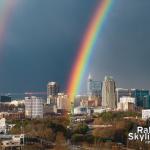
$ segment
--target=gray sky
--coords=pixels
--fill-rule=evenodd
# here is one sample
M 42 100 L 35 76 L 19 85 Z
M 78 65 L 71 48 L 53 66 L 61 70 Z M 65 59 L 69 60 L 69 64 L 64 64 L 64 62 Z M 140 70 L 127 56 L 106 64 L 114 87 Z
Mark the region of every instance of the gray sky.
M 1 49 L 0 74 L 0 92 L 14 92 L 37 91 L 45 91 L 47 82 L 50 81 L 57 81 L 61 85 L 61 89 L 65 89 L 70 70 L 76 53 L 89 20 L 93 13 L 97 4 L 98 0 L 42 0 L 17 0 L 18 4 L 12 14 L 5 34 L 6 39 Z M 118 87 L 133 88 L 146 88 L 150 89 L 150 71 L 149 67 L 150 61 L 149 57 L 150 55 L 150 8 L 150 0 L 114 0 L 112 9 L 106 21 L 102 32 L 99 36 L 93 52 L 87 73 L 84 78 L 83 85 L 85 84 L 85 80 L 89 72 L 98 80 L 103 80 L 105 75 L 112 75 L 116 81 Z

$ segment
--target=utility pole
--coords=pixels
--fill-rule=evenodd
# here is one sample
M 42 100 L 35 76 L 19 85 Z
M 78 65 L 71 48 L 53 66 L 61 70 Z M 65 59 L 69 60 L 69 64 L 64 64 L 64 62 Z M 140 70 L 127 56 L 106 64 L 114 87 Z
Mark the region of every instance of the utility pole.
M 23 150 L 24 144 L 24 131 L 23 123 L 23 119 L 21 119 L 21 134 L 23 137 L 22 141 L 23 139 L 22 143 L 23 142 L 22 144 L 21 142 L 22 146 L 21 144 L 21 150 Z

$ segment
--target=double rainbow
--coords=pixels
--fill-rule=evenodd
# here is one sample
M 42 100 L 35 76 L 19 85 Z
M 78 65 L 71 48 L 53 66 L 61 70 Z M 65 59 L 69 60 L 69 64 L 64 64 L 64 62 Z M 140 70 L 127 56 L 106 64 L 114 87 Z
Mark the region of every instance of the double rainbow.
M 81 84 L 82 79 L 87 67 L 89 59 L 93 51 L 94 46 L 96 42 L 98 36 L 102 30 L 103 25 L 108 14 L 111 8 L 113 0 L 100 0 L 100 2 L 91 20 L 90 21 L 84 36 L 83 41 L 82 41 L 78 51 L 76 59 L 71 71 L 67 89 L 67 92 L 70 98 L 70 101 L 73 102 L 74 100 L 74 96 L 76 96 L 78 94 Z
M 0 49 L 4 41 L 5 37 L 6 34 L 5 34 L 7 30 L 7 28 L 10 22 L 8 21 L 10 21 L 12 12 L 16 5 L 17 1 L 15 0 L 0 0 Z

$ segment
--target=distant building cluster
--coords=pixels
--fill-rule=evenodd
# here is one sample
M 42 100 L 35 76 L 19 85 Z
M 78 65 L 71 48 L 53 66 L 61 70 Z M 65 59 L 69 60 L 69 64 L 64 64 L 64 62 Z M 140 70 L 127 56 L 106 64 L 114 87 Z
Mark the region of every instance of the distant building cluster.
M 144 109 L 148 110 L 149 108 L 150 110 L 150 99 L 149 90 L 141 89 L 131 89 L 117 88 L 116 83 L 113 78 L 114 77 L 109 76 L 105 76 L 104 80 L 103 82 L 94 80 L 91 75 L 89 75 L 87 83 L 87 94 L 85 95 L 78 95 L 75 97 L 74 104 L 74 114 L 96 113 L 100 113 L 104 111 L 130 111 L 140 111 Z
M 70 104 L 68 95 L 62 92 L 60 92 L 60 89 L 58 83 L 54 82 L 49 82 L 47 86 L 47 107 L 50 106 L 48 107 L 52 108 L 54 113 L 62 113 L 68 110 L 71 107 L 69 106 Z
M 104 111 L 139 111 L 143 112 L 143 116 L 148 111 L 140 111 L 143 110 L 150 110 L 150 97 L 149 90 L 143 89 L 133 89 L 117 88 L 115 80 L 110 76 L 105 76 L 103 81 L 95 80 L 90 74 L 87 79 L 87 92 L 82 95 L 77 95 L 75 96 L 73 104 L 70 103 L 69 96 L 64 92 L 60 91 L 60 87 L 58 83 L 53 81 L 52 82 L 48 82 L 47 87 L 47 93 L 46 97 L 35 96 L 30 94 L 22 100 L 14 100 L 8 95 L 1 95 L 0 100 L 0 107 L 1 112 L 0 114 L 1 118 L 3 117 L 12 119 L 16 118 L 24 118 L 24 117 L 33 119 L 36 118 L 42 118 L 46 116 L 56 114 L 56 115 L 63 114 L 70 112 L 77 114 L 85 114 L 100 113 Z M 14 107 L 18 107 L 17 109 Z

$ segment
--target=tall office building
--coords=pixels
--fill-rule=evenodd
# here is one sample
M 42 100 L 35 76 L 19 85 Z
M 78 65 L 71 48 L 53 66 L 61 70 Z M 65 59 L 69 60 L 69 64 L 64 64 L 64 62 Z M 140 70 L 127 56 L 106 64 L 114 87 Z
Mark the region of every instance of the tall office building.
M 146 109 L 150 109 L 150 96 L 144 96 L 143 104 L 143 108 Z
M 105 76 L 105 78 L 103 82 L 102 91 L 102 106 L 106 108 L 115 109 L 116 107 L 116 96 L 115 91 L 116 87 L 115 82 L 111 76 Z
M 136 105 L 140 107 L 144 107 L 145 103 L 144 105 L 147 96 L 148 99 L 149 95 L 149 90 L 141 89 L 143 90 L 137 89 L 131 89 L 131 96 L 134 97 L 135 97 L 136 101 Z
M 29 97 L 25 97 L 25 116 L 28 118 L 43 118 L 43 99 L 42 99 L 38 97 L 33 96 Z
M 87 88 L 87 92 L 88 96 L 101 96 L 102 84 L 102 82 L 101 81 L 97 81 L 93 80 L 93 79 L 90 74 L 88 78 Z
M 57 95 L 59 92 L 59 85 L 55 82 L 49 82 L 47 86 L 47 97 L 52 96 L 57 96 Z

